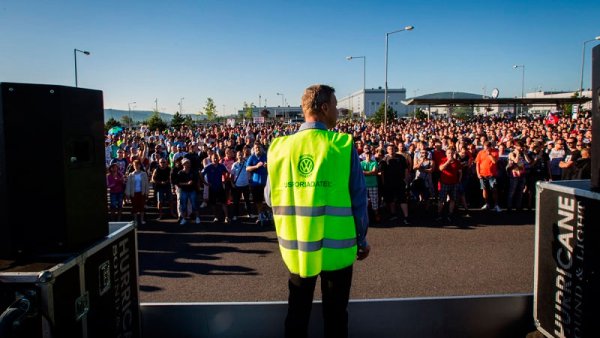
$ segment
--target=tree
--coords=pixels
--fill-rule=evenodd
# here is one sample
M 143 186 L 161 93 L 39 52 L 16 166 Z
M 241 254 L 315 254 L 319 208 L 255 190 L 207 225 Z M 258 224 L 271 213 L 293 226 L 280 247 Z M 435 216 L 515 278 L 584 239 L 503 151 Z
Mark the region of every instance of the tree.
M 573 104 L 569 104 L 565 103 L 560 106 L 560 110 L 562 110 L 563 114 L 562 116 L 571 116 L 573 111 Z M 579 97 L 579 93 L 577 92 L 571 96 L 571 98 L 575 98 Z M 580 112 L 581 112 L 583 107 L 582 106 L 578 106 Z
M 122 115 L 120 119 L 121 120 L 121 124 L 125 126 L 128 126 L 128 128 L 131 128 L 133 124 L 133 121 L 131 117 L 127 115 Z
M 456 107 L 453 111 L 452 116 L 460 120 L 468 120 L 472 118 L 473 116 L 473 112 L 472 108 L 466 106 L 462 106 L 460 107 Z
M 562 104 L 560 109 L 562 110 L 562 116 L 571 116 L 572 114 L 573 108 L 573 104 L 568 104 L 564 103 L 566 104 Z
M 263 109 L 260 113 L 260 115 L 266 119 L 268 119 L 270 114 L 270 111 L 266 109 Z
M 204 108 L 204 111 L 206 115 L 208 120 L 211 121 L 215 119 L 216 115 L 216 106 L 212 98 L 209 97 Z
M 427 114 L 426 113 L 423 109 L 419 108 L 418 107 L 415 111 L 415 118 L 421 120 L 423 120 L 427 118 Z
M 250 105 L 246 102 L 244 102 L 243 107 L 244 113 L 244 117 L 248 119 L 252 119 L 253 117 L 253 103 L 250 104 Z
M 180 113 L 178 112 L 176 112 L 173 117 L 170 124 L 172 128 L 179 129 L 184 123 L 184 119 Z
M 197 122 L 202 120 L 206 118 L 202 118 L 203 115 L 204 117 L 204 113 L 202 111 L 198 111 L 196 118 L 198 120 L 196 120 Z
M 113 127 L 117 126 L 119 127 L 123 126 L 121 124 L 112 117 L 105 123 L 105 132 L 106 132 Z
M 195 124 L 191 115 L 185 115 L 183 124 L 189 127 L 193 127 Z
M 379 108 L 371 118 L 371 120 L 377 123 L 381 123 L 384 122 L 384 104 L 382 103 Z M 388 121 L 392 121 L 396 118 L 396 114 L 394 110 L 389 106 L 388 105 L 387 114 L 387 119 Z
M 150 130 L 154 130 L 158 129 L 160 130 L 164 130 L 167 128 L 167 124 L 160 116 L 159 112 L 155 109 L 152 114 L 145 122 L 148 126 L 149 131 Z

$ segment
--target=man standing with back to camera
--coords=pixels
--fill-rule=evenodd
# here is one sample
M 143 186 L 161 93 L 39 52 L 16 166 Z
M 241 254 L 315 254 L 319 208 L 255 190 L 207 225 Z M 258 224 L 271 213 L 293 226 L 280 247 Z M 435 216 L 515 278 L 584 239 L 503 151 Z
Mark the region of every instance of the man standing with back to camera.
M 354 148 L 351 135 L 328 131 L 335 126 L 338 114 L 336 97 L 334 88 L 324 85 L 313 85 L 306 89 L 301 99 L 305 120 L 296 134 L 275 138 L 269 149 L 269 174 L 265 191 L 265 199 L 272 208 L 282 258 L 290 272 L 289 281 L 288 313 L 285 322 L 285 337 L 306 337 L 317 277 L 321 276 L 322 303 L 325 337 L 348 337 L 348 318 L 347 307 L 349 299 L 354 261 L 364 259 L 369 255 L 370 247 L 366 240 L 368 222 L 366 188 L 358 154 Z

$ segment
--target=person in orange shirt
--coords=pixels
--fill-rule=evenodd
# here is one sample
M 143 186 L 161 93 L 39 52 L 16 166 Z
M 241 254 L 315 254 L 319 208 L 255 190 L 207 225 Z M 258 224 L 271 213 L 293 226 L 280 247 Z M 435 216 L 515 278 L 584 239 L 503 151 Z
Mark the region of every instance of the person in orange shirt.
M 499 150 L 493 149 L 491 141 L 484 142 L 484 148 L 478 153 L 475 161 L 476 165 L 476 172 L 480 181 L 480 185 L 485 203 L 481 210 L 483 210 L 491 208 L 492 202 L 495 206 L 491 209 L 497 212 L 501 211 L 498 205 L 497 180 L 496 181 L 497 173 L 497 168 L 496 164 L 499 156 L 498 151 Z

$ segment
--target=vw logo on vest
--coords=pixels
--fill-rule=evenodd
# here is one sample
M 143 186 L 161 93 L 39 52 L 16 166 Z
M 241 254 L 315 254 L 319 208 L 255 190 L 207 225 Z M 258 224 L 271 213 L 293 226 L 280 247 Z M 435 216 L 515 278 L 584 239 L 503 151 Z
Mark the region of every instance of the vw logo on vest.
M 301 155 L 299 158 L 298 164 L 297 168 L 300 174 L 305 177 L 310 175 L 314 169 L 314 161 L 312 156 L 310 155 Z

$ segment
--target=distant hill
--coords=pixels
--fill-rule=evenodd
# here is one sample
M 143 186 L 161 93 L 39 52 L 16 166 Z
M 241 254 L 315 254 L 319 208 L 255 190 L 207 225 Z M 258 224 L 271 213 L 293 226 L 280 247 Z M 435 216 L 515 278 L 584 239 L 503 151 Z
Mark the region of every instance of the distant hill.
M 116 120 L 120 122 L 122 116 L 126 116 L 130 115 L 134 122 L 141 122 L 146 120 L 154 113 L 151 111 L 133 110 L 130 112 L 126 110 L 108 109 L 104 109 L 104 122 L 107 122 L 110 118 L 114 118 Z M 170 122 L 174 115 L 166 113 L 159 113 L 160 117 L 166 122 Z M 183 118 L 187 115 L 191 115 L 194 120 L 203 119 L 207 117 L 204 115 L 190 114 L 182 114 Z

